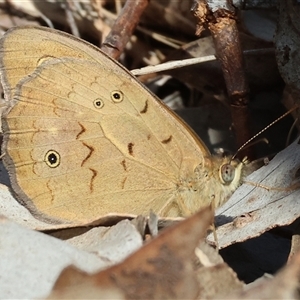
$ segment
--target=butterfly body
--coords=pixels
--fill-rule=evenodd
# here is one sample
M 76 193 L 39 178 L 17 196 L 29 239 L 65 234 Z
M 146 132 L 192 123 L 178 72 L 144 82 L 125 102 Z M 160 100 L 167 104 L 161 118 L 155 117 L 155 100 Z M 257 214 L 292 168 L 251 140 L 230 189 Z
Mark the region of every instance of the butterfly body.
M 125 69 L 98 49 L 80 40 L 65 34 L 44 28 L 28 27 L 21 27 L 9 31 L 1 41 L 1 75 L 8 107 L 3 117 L 4 141 L 3 145 L 4 163 L 10 175 L 13 190 L 18 200 L 24 204 L 36 217 L 49 222 L 71 222 L 75 220 L 89 220 L 110 213 L 148 213 L 150 209 L 163 216 L 186 216 L 209 204 L 214 200 L 218 206 L 226 200 L 241 182 L 243 165 L 227 158 L 212 157 L 202 141 L 198 139 L 191 129 L 144 87 Z M 220 172 L 225 164 L 235 172 L 228 182 L 220 182 Z

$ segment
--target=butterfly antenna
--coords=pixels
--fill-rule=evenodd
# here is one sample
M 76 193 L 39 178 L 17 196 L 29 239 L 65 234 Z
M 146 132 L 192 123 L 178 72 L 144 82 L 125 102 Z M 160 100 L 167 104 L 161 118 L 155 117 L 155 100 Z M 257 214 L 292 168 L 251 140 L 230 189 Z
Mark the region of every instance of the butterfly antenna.
M 276 123 L 288 115 L 299 107 L 300 106 L 296 105 L 278 118 L 272 122 L 263 129 L 256 134 L 241 146 L 240 146 L 236 152 L 232 157 L 231 160 L 233 160 L 241 150 L 245 148 L 245 146 L 249 144 L 251 142 L 261 134 L 264 132 Z

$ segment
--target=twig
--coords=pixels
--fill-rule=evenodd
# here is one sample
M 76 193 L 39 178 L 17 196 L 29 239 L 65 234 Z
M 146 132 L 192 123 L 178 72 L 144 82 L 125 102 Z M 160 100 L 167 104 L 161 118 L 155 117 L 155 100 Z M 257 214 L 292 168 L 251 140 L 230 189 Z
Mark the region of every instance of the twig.
M 139 75 L 143 75 L 156 72 L 162 72 L 162 71 L 174 69 L 196 64 L 209 61 L 215 60 L 217 58 L 213 55 L 209 55 L 209 56 L 194 58 L 168 62 L 164 63 L 154 66 L 149 66 L 139 69 L 131 70 L 132 74 L 137 76 Z
M 107 37 L 101 48 L 102 50 L 115 59 L 119 58 L 137 25 L 143 12 L 148 4 L 148 0 L 137 0 L 133 1 L 131 0 L 127 0 L 125 5 L 120 15 L 116 21 L 110 33 Z
M 240 43 L 239 34 L 235 19 L 235 11 L 234 7 L 230 6 L 227 1 L 220 1 L 225 3 L 227 3 L 226 9 L 223 7 L 218 10 L 211 11 L 208 5 L 208 1 L 198 0 L 194 7 L 194 13 L 198 20 L 197 29 L 197 33 L 201 33 L 204 28 L 208 27 L 212 35 L 214 42 L 216 51 L 216 55 L 221 64 L 229 98 L 230 98 L 231 110 L 232 118 L 236 136 L 237 145 L 242 145 L 252 136 L 249 125 L 250 121 L 248 106 L 248 85 L 245 74 L 243 59 L 243 55 Z M 241 157 L 246 156 L 250 159 L 254 158 L 253 149 L 249 148 L 244 150 L 240 154 Z

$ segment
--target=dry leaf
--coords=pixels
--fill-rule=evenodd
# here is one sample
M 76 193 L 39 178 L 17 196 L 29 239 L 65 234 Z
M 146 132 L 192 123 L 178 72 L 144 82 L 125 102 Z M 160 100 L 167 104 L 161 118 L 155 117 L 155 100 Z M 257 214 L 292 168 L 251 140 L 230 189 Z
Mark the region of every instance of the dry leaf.
M 299 70 L 300 56 L 299 47 L 300 49 L 300 36 L 299 32 L 300 28 L 300 7 L 297 2 L 290 0 L 285 1 L 279 1 L 279 19 L 276 37 L 275 36 L 276 50 L 276 54 L 278 63 L 278 67 L 282 77 L 287 85 L 291 85 L 295 87 L 300 88 L 300 74 Z
M 102 259 L 112 264 L 120 262 L 124 259 L 129 255 L 141 247 L 143 242 L 141 236 L 136 229 L 129 220 L 123 220 L 114 226 L 110 227 L 99 227 L 90 229 L 89 231 L 81 235 L 72 238 L 67 240 L 69 244 L 79 249 L 93 253 L 98 255 Z
M 200 239 L 204 238 L 207 229 L 212 220 L 213 213 L 208 207 L 202 211 L 178 224 L 163 231 L 158 237 L 154 239 L 124 261 L 118 265 L 109 268 L 95 275 L 89 275 L 70 267 L 63 271 L 55 285 L 53 293 L 49 297 L 49 299 L 85 298 L 103 298 L 103 291 L 107 292 L 111 295 L 116 295 L 120 299 L 158 299 L 162 298 L 183 299 L 195 299 L 199 293 L 199 286 L 197 276 L 193 269 L 192 259 L 194 256 L 195 249 Z
M 263 280 L 263 281 L 242 292 L 237 293 L 229 295 L 227 299 L 299 299 L 299 292 L 300 270 L 300 253 L 299 251 L 287 266 L 286 266 L 272 279 Z
M 274 227 L 291 224 L 294 220 L 300 216 L 300 199 L 299 180 L 295 177 L 297 172 L 300 167 L 300 146 L 296 140 L 295 142 L 274 157 L 267 166 L 261 168 L 253 173 L 245 179 L 246 182 L 239 188 L 225 204 L 216 211 L 218 224 L 224 224 L 217 228 L 217 234 L 220 248 L 255 237 Z M 213 241 L 213 237 L 211 234 L 208 240 Z M 262 186 L 269 188 L 270 189 L 263 188 Z
M 216 250 L 210 246 L 206 243 L 202 242 L 196 250 L 196 254 L 198 258 L 201 265 L 197 270 L 197 276 L 199 284 L 199 291 L 198 299 L 221 299 L 230 293 L 234 291 L 242 290 L 244 284 L 238 279 L 236 274 L 223 260 Z
M 27 229 L 2 217 L 0 219 L 0 268 L 1 272 L 0 277 L 0 299 L 18 299 L 22 298 L 31 299 L 41 298 L 47 296 L 50 292 L 57 276 L 65 267 L 72 264 L 79 268 L 88 272 L 95 272 L 108 266 L 108 262 L 91 253 L 86 252 L 75 248 L 62 241 L 47 235 Z

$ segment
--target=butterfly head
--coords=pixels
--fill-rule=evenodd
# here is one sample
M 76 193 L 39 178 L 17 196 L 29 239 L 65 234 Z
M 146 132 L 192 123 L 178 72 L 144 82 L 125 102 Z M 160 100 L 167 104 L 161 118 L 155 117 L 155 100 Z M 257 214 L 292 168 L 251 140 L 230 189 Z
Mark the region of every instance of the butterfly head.
M 247 165 L 248 161 L 245 157 L 242 162 L 236 159 L 232 159 L 232 157 L 222 157 L 217 155 L 205 158 L 205 170 L 208 170 L 209 178 L 208 182 L 212 184 L 208 184 L 213 192 L 214 197 L 215 201 L 215 207 L 218 207 L 225 203 L 232 194 L 241 184 L 244 178 L 247 173 Z

